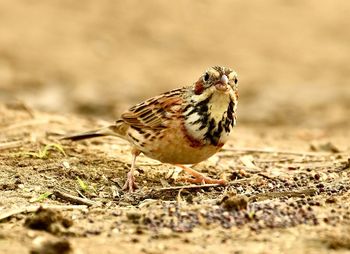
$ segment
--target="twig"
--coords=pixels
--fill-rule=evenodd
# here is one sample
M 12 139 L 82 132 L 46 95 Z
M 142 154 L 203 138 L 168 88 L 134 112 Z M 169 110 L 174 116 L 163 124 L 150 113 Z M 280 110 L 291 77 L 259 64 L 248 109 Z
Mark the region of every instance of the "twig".
M 225 186 L 226 185 L 218 184 L 203 184 L 201 185 L 192 185 L 178 186 L 168 187 L 160 188 L 159 191 L 178 190 L 185 189 L 203 189 L 213 187 Z
M 138 163 L 138 166 L 155 166 L 162 165 L 162 163 L 160 162 L 154 162 L 150 163 L 144 162 L 140 162 L 142 163 Z
M 4 150 L 16 148 L 20 147 L 24 144 L 23 143 L 22 141 L 10 141 L 12 142 L 8 142 L 2 143 L 0 145 L 0 150 Z
M 7 108 L 12 109 L 18 110 L 22 110 L 26 111 L 31 118 L 33 118 L 35 117 L 35 113 L 33 109 L 32 109 L 24 102 L 20 100 L 16 99 L 15 100 L 8 103 L 6 103 Z
M 18 101 L 18 104 L 19 108 L 20 108 L 28 113 L 28 114 L 31 118 L 35 118 L 35 114 L 34 110 L 27 105 L 27 104 L 22 101 Z
M 80 190 L 76 189 L 77 193 L 79 194 L 81 198 L 86 199 L 88 199 Z
M 256 159 L 255 158 L 254 163 L 270 163 L 285 162 L 294 162 L 296 161 L 292 158 L 281 158 L 279 159 Z M 319 161 L 321 160 L 316 160 Z
M 320 162 L 316 161 L 317 162 L 309 161 L 300 162 L 286 163 L 278 163 L 275 165 L 284 168 L 298 168 L 302 169 L 307 168 L 311 170 L 316 170 L 314 169 L 329 167 L 333 167 L 337 168 L 338 167 L 341 169 L 345 169 L 349 167 L 350 165 L 350 161 L 342 159 L 343 160 L 325 161 L 321 161 L 324 163 L 320 164 L 317 164 Z
M 292 191 L 278 192 L 274 192 L 260 193 L 249 197 L 249 200 L 256 201 L 262 201 L 268 199 L 275 198 L 279 198 L 287 196 L 291 197 L 295 197 L 310 196 L 314 195 L 317 193 L 317 189 L 313 188 L 309 188 L 311 189 L 307 189 L 296 191 Z
M 113 179 L 109 179 L 109 178 L 107 179 L 113 183 L 113 184 L 118 186 L 120 190 L 121 188 L 122 190 L 122 188 L 124 184 L 121 180 L 117 178 Z
M 288 155 L 305 156 L 318 156 L 333 155 L 333 153 L 323 152 L 303 152 L 291 151 L 279 150 L 275 150 L 269 149 L 271 150 L 266 149 L 250 148 L 225 148 L 221 150 L 224 151 L 228 151 L 244 153 L 271 153 Z
M 31 213 L 36 211 L 41 207 L 45 209 L 62 210 L 77 210 L 75 209 L 82 210 L 87 209 L 87 206 L 85 205 L 31 205 L 33 206 L 28 206 L 24 207 L 11 209 L 11 210 L 0 213 L 0 221 L 11 217 L 18 214 L 25 213 Z
M 159 191 L 177 190 L 186 189 L 203 189 L 212 187 L 229 186 L 237 184 L 251 181 L 257 179 L 257 177 L 249 177 L 251 178 L 246 178 L 233 181 L 229 182 L 225 185 L 219 184 L 209 184 L 195 185 L 191 185 L 177 186 L 160 188 Z
M 72 195 L 63 192 L 58 190 L 56 190 L 52 193 L 55 195 L 60 198 L 76 204 L 86 205 L 89 206 L 95 205 L 98 203 L 86 198 L 82 198 Z
M 258 173 L 256 174 L 264 178 L 271 180 L 275 180 L 275 178 L 267 175 L 263 173 Z

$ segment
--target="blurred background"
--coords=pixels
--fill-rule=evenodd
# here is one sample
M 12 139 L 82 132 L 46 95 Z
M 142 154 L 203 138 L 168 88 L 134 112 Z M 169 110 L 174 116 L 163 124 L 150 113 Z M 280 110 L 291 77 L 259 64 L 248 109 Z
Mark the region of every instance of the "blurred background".
M 0 0 L 0 98 L 2 102 L 22 101 L 29 106 L 43 111 L 63 113 L 76 113 L 102 119 L 113 119 L 130 106 L 142 100 L 170 89 L 192 84 L 211 65 L 223 65 L 233 68 L 238 72 L 240 89 L 239 124 L 297 125 L 311 127 L 350 127 L 350 2 L 346 0 L 309 0 L 271 0 L 267 1 L 225 0 L 168 1 L 156 0 L 143 1 L 89 0 L 82 1 L 72 0 Z

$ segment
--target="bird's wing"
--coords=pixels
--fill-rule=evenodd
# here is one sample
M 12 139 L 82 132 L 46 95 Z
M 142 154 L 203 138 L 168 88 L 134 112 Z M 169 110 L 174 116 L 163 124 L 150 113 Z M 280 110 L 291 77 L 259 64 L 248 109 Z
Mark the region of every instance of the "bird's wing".
M 127 124 L 135 128 L 154 129 L 161 129 L 166 127 L 166 122 L 181 110 L 182 99 L 183 89 L 176 89 L 155 97 L 149 99 L 132 107 L 126 112 L 122 114 L 121 119 Z

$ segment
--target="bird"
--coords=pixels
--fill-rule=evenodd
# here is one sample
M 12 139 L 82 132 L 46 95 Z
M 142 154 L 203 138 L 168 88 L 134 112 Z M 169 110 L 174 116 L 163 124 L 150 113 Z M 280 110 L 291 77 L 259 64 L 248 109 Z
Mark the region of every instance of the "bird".
M 192 183 L 217 184 L 224 185 L 228 182 L 223 179 L 213 179 L 185 165 L 195 165 L 207 159 L 219 151 L 228 140 L 232 128 L 236 125 L 238 97 L 238 82 L 237 73 L 230 68 L 219 66 L 213 66 L 208 69 L 191 85 L 172 90 L 146 100 L 133 106 L 128 110 L 121 114 L 120 118 L 110 125 L 99 129 L 66 136 L 61 139 L 76 141 L 84 139 L 105 136 L 116 136 L 129 142 L 131 146 L 131 167 L 127 175 L 123 189 L 132 192 L 138 187 L 134 175 L 137 157 L 141 153 L 160 162 L 178 166 L 192 176 L 181 180 Z

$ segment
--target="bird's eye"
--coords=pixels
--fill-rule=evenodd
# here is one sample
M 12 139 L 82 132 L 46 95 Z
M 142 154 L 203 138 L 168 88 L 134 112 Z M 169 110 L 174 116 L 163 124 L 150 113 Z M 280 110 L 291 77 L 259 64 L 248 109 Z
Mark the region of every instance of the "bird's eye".
M 205 74 L 203 79 L 205 80 L 203 81 L 208 81 L 209 79 L 209 74 L 207 73 Z
M 238 79 L 236 78 L 234 78 L 234 83 L 237 84 L 238 83 Z

